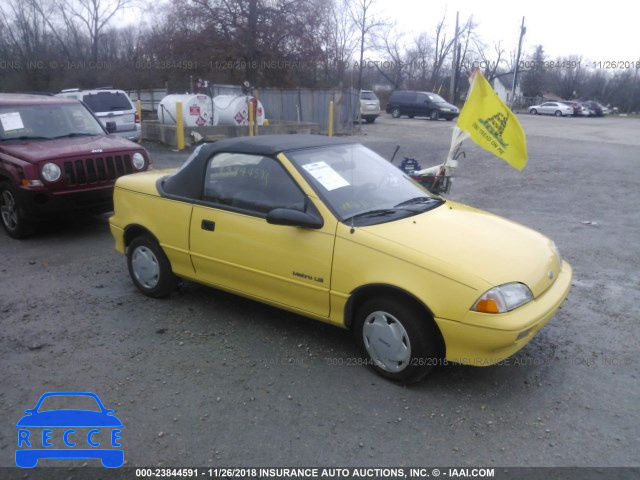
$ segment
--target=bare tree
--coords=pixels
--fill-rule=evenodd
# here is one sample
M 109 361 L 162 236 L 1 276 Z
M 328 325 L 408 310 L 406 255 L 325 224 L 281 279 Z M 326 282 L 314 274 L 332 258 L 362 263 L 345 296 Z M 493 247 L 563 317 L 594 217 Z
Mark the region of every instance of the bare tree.
M 358 90 L 362 90 L 362 78 L 364 63 L 364 58 L 365 42 L 368 35 L 386 23 L 383 20 L 376 16 L 374 10 L 374 0 L 349 0 L 351 17 L 355 25 L 359 36 L 360 50 L 360 57 L 358 73 Z
M 381 67 L 380 62 L 375 62 L 374 64 L 379 73 L 396 89 L 400 88 L 403 83 L 405 74 L 407 67 L 406 49 L 403 43 L 404 33 L 397 33 L 397 26 L 394 24 L 388 24 L 384 26 L 379 35 L 376 36 L 375 43 L 376 50 L 380 51 L 389 61 L 385 62 Z
M 416 88 L 422 89 L 429 88 L 428 81 L 431 69 L 431 64 L 430 60 L 434 53 L 434 43 L 427 33 L 421 33 L 414 38 L 413 45 L 407 50 L 408 75 Z
M 68 27 L 73 22 L 77 22 L 87 34 L 90 42 L 90 59 L 97 63 L 99 56 L 99 47 L 100 37 L 104 30 L 114 17 L 118 13 L 126 8 L 134 5 L 135 0 L 62 0 L 59 6 L 61 12 Z
M 570 56 L 556 59 L 557 64 L 564 66 L 561 68 L 550 69 L 548 73 L 551 88 L 564 99 L 571 99 L 580 97 L 584 86 L 585 78 L 585 72 L 580 67 L 582 60 L 582 56 Z
M 493 42 L 493 52 L 489 53 L 487 46 L 477 39 L 474 42 L 479 59 L 479 66 L 482 68 L 483 72 L 489 83 L 492 83 L 497 76 L 499 72 L 501 65 L 505 63 L 505 52 L 501 41 Z M 512 71 L 509 68 L 508 71 Z
M 347 0 L 336 0 L 327 5 L 326 19 L 322 26 L 322 36 L 325 52 L 325 67 L 326 73 L 330 78 L 329 71 L 335 69 L 335 82 L 341 85 L 344 81 L 344 76 L 347 65 L 353 54 L 357 45 L 355 33 L 349 12 Z

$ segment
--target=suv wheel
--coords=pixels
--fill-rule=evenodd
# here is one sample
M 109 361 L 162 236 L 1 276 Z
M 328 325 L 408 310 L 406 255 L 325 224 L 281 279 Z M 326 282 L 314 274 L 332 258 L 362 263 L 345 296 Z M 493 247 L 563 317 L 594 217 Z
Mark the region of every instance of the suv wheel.
M 25 238 L 32 234 L 35 230 L 35 226 L 25 218 L 23 211 L 19 203 L 14 189 L 9 182 L 4 181 L 0 183 L 0 215 L 3 227 L 9 236 L 13 238 L 20 239 Z
M 435 121 L 439 120 L 440 117 L 439 114 L 438 110 L 432 110 L 429 116 L 430 120 Z
M 400 109 L 396 107 L 392 109 L 391 114 L 393 118 L 399 118 L 400 116 Z

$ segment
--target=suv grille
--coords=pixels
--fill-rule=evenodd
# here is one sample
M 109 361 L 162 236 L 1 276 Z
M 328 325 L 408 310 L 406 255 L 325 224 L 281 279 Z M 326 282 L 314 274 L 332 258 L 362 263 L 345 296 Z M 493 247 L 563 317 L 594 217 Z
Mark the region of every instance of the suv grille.
M 81 185 L 112 181 L 119 177 L 133 172 L 131 157 L 129 154 L 103 157 L 90 158 L 64 162 L 64 170 L 67 186 Z

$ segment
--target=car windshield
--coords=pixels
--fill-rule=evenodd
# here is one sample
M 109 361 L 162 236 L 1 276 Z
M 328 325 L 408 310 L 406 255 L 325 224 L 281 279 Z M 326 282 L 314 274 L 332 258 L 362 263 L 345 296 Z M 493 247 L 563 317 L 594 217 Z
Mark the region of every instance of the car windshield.
M 334 146 L 296 151 L 287 154 L 329 207 L 336 214 L 340 221 L 356 225 L 368 225 L 386 222 L 418 214 L 441 205 L 443 200 L 430 194 L 427 190 L 409 178 L 406 174 L 376 153 L 361 145 L 355 144 Z
M 66 104 L 23 105 L 10 105 L 0 106 L 0 141 L 23 140 L 45 140 L 64 137 L 90 135 L 105 135 L 104 130 L 92 114 L 80 103 Z
M 97 93 L 88 94 L 83 96 L 83 100 L 88 107 L 94 112 L 106 112 L 128 110 L 132 110 L 133 108 L 127 96 L 122 93 L 116 92 L 99 92 Z
M 367 91 L 363 91 L 362 93 L 361 91 L 361 99 L 366 100 L 377 100 L 377 99 L 376 95 L 372 92 Z
M 96 411 L 100 413 L 101 409 L 94 397 L 83 395 L 56 395 L 44 398 L 38 409 L 38 412 L 73 409 L 79 410 Z
M 433 93 L 428 93 L 427 95 L 432 102 L 437 103 L 447 103 L 445 99 L 444 99 L 438 95 Z

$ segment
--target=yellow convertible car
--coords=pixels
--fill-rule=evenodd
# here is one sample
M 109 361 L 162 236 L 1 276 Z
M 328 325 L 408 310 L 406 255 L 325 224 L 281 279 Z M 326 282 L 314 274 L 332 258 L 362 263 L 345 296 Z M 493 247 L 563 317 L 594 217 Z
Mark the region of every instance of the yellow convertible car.
M 308 135 L 273 136 L 227 139 L 202 146 L 178 170 L 149 172 L 121 177 L 116 184 L 110 228 L 118 251 L 126 255 L 130 275 L 138 290 L 151 297 L 168 296 L 182 278 L 224 290 L 351 330 L 372 368 L 384 377 L 403 384 L 418 381 L 435 365 L 445 361 L 481 366 L 498 363 L 521 349 L 549 321 L 569 293 L 572 273 L 570 265 L 562 260 L 553 242 L 539 233 L 489 213 L 434 196 L 380 156 L 352 140 Z

